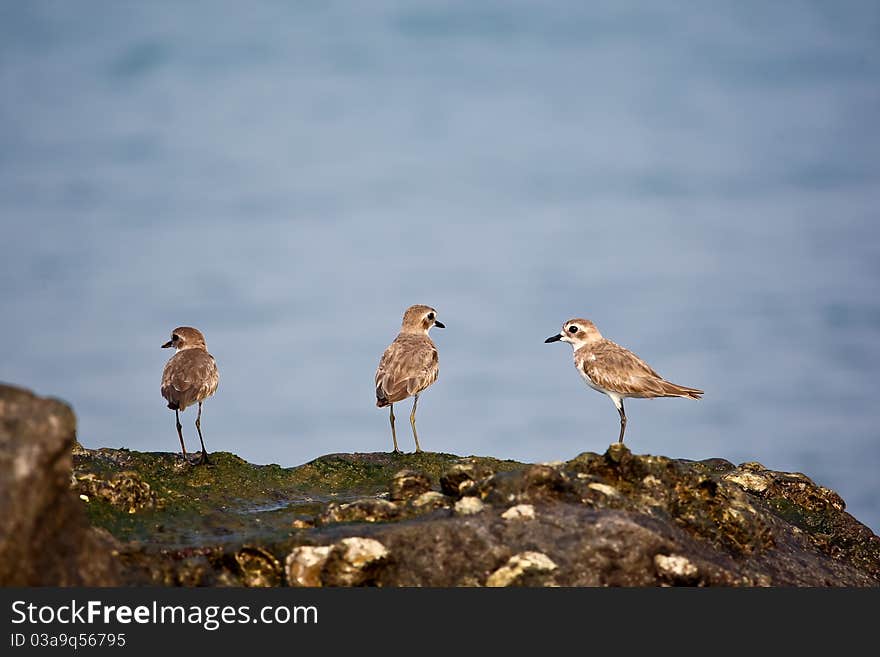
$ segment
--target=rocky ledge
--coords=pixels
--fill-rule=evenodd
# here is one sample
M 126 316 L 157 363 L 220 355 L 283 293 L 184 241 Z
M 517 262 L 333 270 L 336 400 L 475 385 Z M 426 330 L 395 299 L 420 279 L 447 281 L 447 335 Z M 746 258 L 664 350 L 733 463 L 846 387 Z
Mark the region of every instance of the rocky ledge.
M 294 468 L 250 464 L 229 453 L 212 453 L 212 466 L 191 466 L 172 453 L 142 453 L 121 449 L 86 450 L 76 443 L 74 413 L 60 401 L 42 399 L 17 388 L 0 385 L 0 482 L 9 511 L 0 524 L 0 584 L 311 586 L 876 586 L 880 585 L 880 537 L 847 513 L 842 498 L 802 474 L 771 471 L 756 463 L 733 464 L 721 459 L 692 461 L 632 453 L 616 443 L 603 454 L 586 452 L 564 463 L 534 464 L 446 454 L 332 454 Z

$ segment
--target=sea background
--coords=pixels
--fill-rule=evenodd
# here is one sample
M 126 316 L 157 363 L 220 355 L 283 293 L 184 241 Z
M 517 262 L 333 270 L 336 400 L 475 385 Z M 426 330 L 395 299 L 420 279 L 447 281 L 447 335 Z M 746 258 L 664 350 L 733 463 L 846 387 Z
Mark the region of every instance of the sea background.
M 539 462 L 603 451 L 618 435 L 618 416 L 610 400 L 583 386 L 566 345 L 542 343 L 570 317 L 590 317 L 607 337 L 635 351 L 673 382 L 705 389 L 704 400 L 629 400 L 627 444 L 636 452 L 691 459 L 717 457 L 803 473 L 842 494 L 855 518 L 880 531 L 880 406 L 876 398 L 880 360 L 880 4 L 873 2 L 410 2 L 3 2 L 0 15 L 0 379 L 69 401 L 77 413 L 82 444 L 170 452 L 180 447 L 158 383 L 169 352 L 158 349 L 176 325 L 201 327 L 222 373 L 219 392 L 206 404 L 202 424 L 209 451 L 229 450 L 252 462 L 294 466 L 326 453 L 390 450 L 387 410 L 374 408 L 374 369 L 410 303 L 432 304 L 449 328 L 431 332 L 440 351 L 441 377 L 419 400 L 418 427 L 424 449 Z M 407 401 L 397 410 L 401 446 L 412 450 Z M 181 415 L 189 449 L 197 449 L 193 409 Z

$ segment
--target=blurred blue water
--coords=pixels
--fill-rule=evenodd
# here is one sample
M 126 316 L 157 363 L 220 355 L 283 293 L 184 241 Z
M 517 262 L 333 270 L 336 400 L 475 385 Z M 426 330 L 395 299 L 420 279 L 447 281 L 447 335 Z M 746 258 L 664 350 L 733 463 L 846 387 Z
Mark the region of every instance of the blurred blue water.
M 582 385 L 566 346 L 542 344 L 570 316 L 590 317 L 608 337 L 632 349 L 674 382 L 706 389 L 705 400 L 632 400 L 626 440 L 635 451 L 695 459 L 718 457 L 804 472 L 843 495 L 855 517 L 880 530 L 878 408 L 874 399 L 880 330 L 880 159 L 880 6 L 873 2 L 695 3 L 466 2 L 412 3 L 401 0 L 365 3 L 0 2 L 0 344 L 0 378 L 73 403 L 83 445 L 177 450 L 173 419 L 159 395 L 159 377 L 168 354 L 158 348 L 173 327 L 186 323 L 202 328 L 221 369 L 220 390 L 206 406 L 203 424 L 208 449 L 233 451 L 252 461 L 295 465 L 327 452 L 388 450 L 387 411 L 374 408 L 372 377 L 380 354 L 397 332 L 402 311 L 413 302 L 433 305 L 449 329 L 433 333 L 441 355 L 441 377 L 419 403 L 420 438 L 426 449 L 539 461 L 604 450 L 617 436 L 618 417 L 610 401 Z M 190 446 L 197 445 L 191 412 L 183 416 Z M 406 421 L 401 423 L 402 446 L 413 448 Z

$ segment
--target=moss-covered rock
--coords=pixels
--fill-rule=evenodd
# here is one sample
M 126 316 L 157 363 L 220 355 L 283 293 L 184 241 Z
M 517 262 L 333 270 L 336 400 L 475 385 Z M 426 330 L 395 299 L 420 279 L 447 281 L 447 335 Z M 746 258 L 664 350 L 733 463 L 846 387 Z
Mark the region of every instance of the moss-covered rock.
M 297 517 L 303 526 L 354 521 L 378 522 L 412 514 L 412 503 L 400 511 L 397 504 L 376 498 L 389 497 L 391 488 L 400 496 L 412 496 L 452 467 L 477 463 L 484 473 L 507 471 L 525 466 L 513 461 L 435 453 L 402 454 L 384 453 L 326 455 L 296 468 L 251 464 L 228 452 L 212 452 L 210 466 L 192 465 L 173 453 L 149 453 L 107 448 L 92 450 L 80 448 L 74 452 L 74 489 L 85 497 L 83 504 L 92 523 L 109 531 L 117 538 L 175 550 L 212 543 L 231 546 L 251 540 L 273 542 L 290 537 Z
M 771 471 L 754 462 L 737 466 L 722 459 L 694 461 L 631 453 L 624 445 L 614 444 L 603 454 L 586 452 L 564 463 L 526 464 L 483 457 L 428 453 L 331 454 L 294 468 L 250 464 L 230 453 L 213 453 L 210 466 L 195 466 L 170 453 L 143 453 L 120 449 L 86 449 L 74 444 L 72 413 L 50 404 L 41 410 L 18 392 L 0 398 L 0 410 L 14 408 L 17 418 L 0 427 L 33 427 L 26 435 L 38 442 L 40 432 L 53 436 L 46 460 L 34 459 L 32 481 L 51 481 L 51 490 L 18 490 L 25 505 L 12 527 L 26 527 L 31 536 L 84 536 L 90 555 L 71 551 L 72 567 L 57 564 L 65 552 L 38 551 L 29 566 L 45 583 L 102 582 L 63 574 L 80 572 L 87 556 L 117 583 L 177 586 L 609 586 L 880 586 L 880 538 L 846 512 L 843 499 L 802 474 Z M 50 505 L 56 501 L 71 512 L 58 516 Z M 36 511 L 50 515 L 39 521 L 22 517 Z
M 80 450 L 75 457 L 75 479 L 79 482 L 134 480 L 133 472 L 158 498 L 150 505 L 113 504 L 99 495 L 85 503 L 93 522 L 127 543 L 119 554 L 134 580 L 173 585 L 346 585 L 419 586 L 724 585 L 728 586 L 815 585 L 880 586 L 880 538 L 845 512 L 841 497 L 798 473 L 772 472 L 755 463 L 736 465 L 720 459 L 693 461 L 635 454 L 615 443 L 604 454 L 584 453 L 567 462 L 536 465 L 446 454 L 332 454 L 295 468 L 253 465 L 227 453 L 212 454 L 213 466 L 192 466 L 173 454 L 144 454 L 122 450 Z M 361 570 L 349 562 L 346 539 L 356 539 L 382 553 Z

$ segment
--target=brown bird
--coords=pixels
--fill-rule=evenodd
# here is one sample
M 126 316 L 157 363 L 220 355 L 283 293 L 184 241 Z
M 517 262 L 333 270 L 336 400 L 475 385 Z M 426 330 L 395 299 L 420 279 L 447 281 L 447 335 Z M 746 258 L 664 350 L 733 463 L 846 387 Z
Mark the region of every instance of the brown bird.
M 194 403 L 198 403 L 198 413 L 195 423 L 199 436 L 202 449 L 201 457 L 198 463 L 209 463 L 200 426 L 203 401 L 213 395 L 217 389 L 219 381 L 219 375 L 215 360 L 207 351 L 204 335 L 197 329 L 190 327 L 177 327 L 172 333 L 171 340 L 162 345 L 162 349 L 172 347 L 176 349 L 176 354 L 169 359 L 164 368 L 161 386 L 161 394 L 168 401 L 168 408 L 175 410 L 176 424 L 184 460 L 188 460 L 178 413 Z
M 609 396 L 617 408 L 620 418 L 620 432 L 618 442 L 622 443 L 627 422 L 623 402 L 624 398 L 682 397 L 699 400 L 704 392 L 698 389 L 677 385 L 665 380 L 645 362 L 629 350 L 603 337 L 593 323 L 585 319 L 577 318 L 567 321 L 563 326 L 562 332 L 546 339 L 545 343 L 563 341 L 572 344 L 575 365 L 579 373 L 590 387 Z
M 396 437 L 393 403 L 400 401 L 410 396 L 415 396 L 410 419 L 417 452 L 422 452 L 416 431 L 415 416 L 419 393 L 435 382 L 438 376 L 439 368 L 438 352 L 428 333 L 431 327 L 445 328 L 444 324 L 436 320 L 436 310 L 426 305 L 413 305 L 407 309 L 403 317 L 401 331 L 393 342 L 388 346 L 380 360 L 375 376 L 376 406 L 380 407 L 389 406 L 394 453 L 400 453 Z

